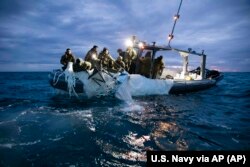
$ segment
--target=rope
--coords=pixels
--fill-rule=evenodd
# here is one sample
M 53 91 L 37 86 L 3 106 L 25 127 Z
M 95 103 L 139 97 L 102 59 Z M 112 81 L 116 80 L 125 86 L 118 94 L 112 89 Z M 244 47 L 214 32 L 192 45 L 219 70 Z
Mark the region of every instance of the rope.
M 65 70 L 64 72 L 58 71 L 54 74 L 53 81 L 53 85 L 55 86 L 58 82 L 61 76 L 65 75 L 65 80 L 67 83 L 69 94 L 71 98 L 72 94 L 76 96 L 77 98 L 79 97 L 76 92 L 74 88 L 76 83 L 76 79 L 74 73 L 70 73 L 70 72 Z M 60 74 L 58 76 L 58 73 L 62 73 Z M 57 80 L 56 78 L 57 76 Z
M 58 83 L 59 79 L 64 73 L 62 73 L 57 77 L 57 81 L 55 83 L 55 77 L 58 75 L 56 74 L 62 71 L 59 71 L 54 74 L 53 83 L 54 86 Z
M 65 80 L 68 84 L 66 85 L 68 85 L 68 89 L 70 97 L 72 96 L 72 92 L 76 97 L 78 97 L 77 93 L 76 93 L 74 88 L 76 83 L 76 79 L 74 73 L 75 72 L 65 71 L 64 72 L 65 76 Z
M 171 34 L 169 35 L 169 39 L 168 46 L 170 46 L 170 43 L 173 38 L 173 35 L 176 23 L 180 15 L 179 14 L 181 8 L 182 2 L 184 0 L 181 0 L 180 3 L 177 14 L 176 15 L 177 18 L 175 19 L 174 23 Z

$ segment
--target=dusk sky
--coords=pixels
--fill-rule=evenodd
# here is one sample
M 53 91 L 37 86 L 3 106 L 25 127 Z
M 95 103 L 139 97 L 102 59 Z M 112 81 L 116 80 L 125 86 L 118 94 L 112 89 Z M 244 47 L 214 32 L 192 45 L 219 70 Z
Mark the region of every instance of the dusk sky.
M 0 71 L 48 71 L 62 67 L 59 63 L 60 58 L 67 48 L 71 48 L 74 55 L 83 58 L 88 50 L 94 45 L 98 45 L 100 52 L 104 46 L 108 48 L 115 59 L 117 55 L 116 49 L 120 48 L 125 49 L 125 40 L 135 34 L 139 39 L 150 43 L 154 41 L 158 44 L 163 45 L 168 45 L 167 36 L 171 31 L 173 24 L 173 15 L 176 14 L 180 0 L 58 0 L 54 1 L 48 0 L 27 0 L 23 1 L 19 0 L 0 0 Z M 183 0 L 179 21 L 177 23 L 171 47 L 186 49 L 191 48 L 199 53 L 203 48 L 207 56 L 207 68 L 212 69 L 217 69 L 223 71 L 250 71 L 250 0 Z M 167 67 L 171 68 L 181 65 L 181 58 L 178 56 L 168 56 L 166 52 L 164 59 Z

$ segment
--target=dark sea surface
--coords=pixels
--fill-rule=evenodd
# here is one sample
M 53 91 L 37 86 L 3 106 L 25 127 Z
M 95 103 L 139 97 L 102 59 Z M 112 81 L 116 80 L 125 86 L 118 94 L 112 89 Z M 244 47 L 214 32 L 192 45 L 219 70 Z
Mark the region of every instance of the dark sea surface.
M 147 150 L 250 150 L 250 73 L 224 73 L 224 79 L 211 89 L 199 92 L 180 95 L 138 97 L 134 98 L 135 104 L 128 107 L 124 102 L 117 100 L 112 97 L 104 97 L 96 99 L 81 99 L 71 98 L 67 95 L 56 94 L 55 90 L 48 84 L 48 73 L 0 73 L 0 166 L 97 166 L 145 166 L 145 154 Z

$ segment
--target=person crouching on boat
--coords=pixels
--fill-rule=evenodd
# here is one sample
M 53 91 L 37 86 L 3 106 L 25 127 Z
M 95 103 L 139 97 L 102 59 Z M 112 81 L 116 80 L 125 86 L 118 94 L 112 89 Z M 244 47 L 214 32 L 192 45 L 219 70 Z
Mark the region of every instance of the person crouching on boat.
M 109 51 L 105 46 L 102 51 L 99 55 L 98 58 L 101 62 L 102 67 L 108 70 L 108 69 L 112 69 L 113 67 L 114 60 L 110 54 L 109 55 Z
M 126 52 L 121 49 L 119 49 L 117 50 L 118 56 L 119 57 L 120 56 L 121 57 L 123 62 L 125 66 L 124 68 L 127 72 L 129 70 L 128 65 L 128 60 Z
M 113 68 L 114 66 L 114 69 L 118 71 L 125 70 L 125 63 L 123 62 L 123 58 L 120 56 L 118 56 L 115 62 Z
M 84 59 L 78 58 L 77 57 L 76 62 L 77 63 L 73 64 L 73 68 L 74 72 L 77 72 L 89 70 L 91 69 L 91 63 L 87 61 L 82 60 Z
M 97 51 L 98 46 L 94 45 L 87 53 L 84 59 L 85 61 L 90 62 L 92 66 L 91 68 L 94 68 L 95 67 L 99 69 L 100 60 L 99 60 L 97 56 L 98 56 L 98 49 Z
M 67 48 L 65 53 L 66 54 L 62 55 L 60 62 L 63 66 L 62 68 L 64 71 L 67 67 L 68 62 L 72 62 L 75 63 L 75 58 L 73 54 L 72 53 L 70 48 Z
M 161 74 L 162 76 L 163 70 L 165 67 L 163 60 L 163 56 L 160 56 L 158 57 L 154 60 L 153 68 L 153 72 L 152 77 L 153 79 L 160 78 Z

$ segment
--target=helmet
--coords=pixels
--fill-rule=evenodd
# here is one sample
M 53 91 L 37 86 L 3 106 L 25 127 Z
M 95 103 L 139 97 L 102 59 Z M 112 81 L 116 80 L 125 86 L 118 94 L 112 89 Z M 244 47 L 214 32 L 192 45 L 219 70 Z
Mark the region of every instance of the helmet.
M 118 48 L 120 49 L 117 49 L 118 54 L 119 53 L 122 52 L 122 49 Z

